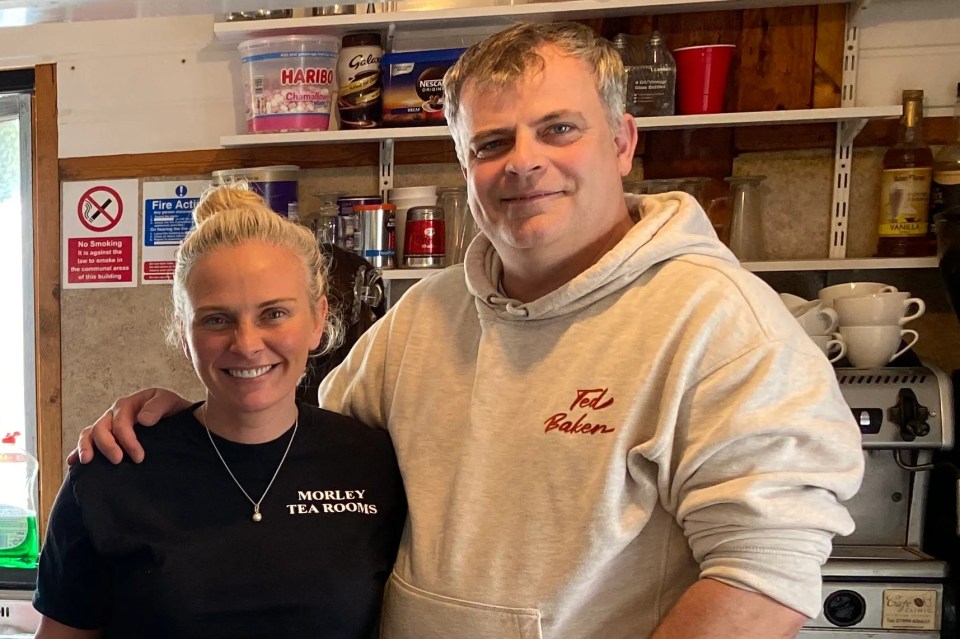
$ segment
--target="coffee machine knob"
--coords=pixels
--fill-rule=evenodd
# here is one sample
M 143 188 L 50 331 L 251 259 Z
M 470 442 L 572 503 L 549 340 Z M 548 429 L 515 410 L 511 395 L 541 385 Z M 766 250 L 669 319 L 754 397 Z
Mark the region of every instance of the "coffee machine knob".
M 888 419 L 899 427 L 902 439 L 909 442 L 914 440 L 918 437 L 923 437 L 929 434 L 930 427 L 926 420 L 929 418 L 929 409 L 920 404 L 913 390 L 908 388 L 902 388 L 898 394 L 897 403 L 892 407 L 888 409 Z
M 823 608 L 824 616 L 828 621 L 836 626 L 844 628 L 856 625 L 862 621 L 866 612 L 866 603 L 864 599 L 858 592 L 850 590 L 840 590 L 832 593 L 825 599 Z

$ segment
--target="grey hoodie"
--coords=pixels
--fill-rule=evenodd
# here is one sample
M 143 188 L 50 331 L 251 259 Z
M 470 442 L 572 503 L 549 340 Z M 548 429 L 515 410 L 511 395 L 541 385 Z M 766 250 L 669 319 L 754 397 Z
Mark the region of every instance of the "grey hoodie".
M 692 197 L 669 193 L 629 202 L 642 217 L 622 241 L 591 268 L 554 292 L 526 305 L 496 291 L 502 264 L 488 240 L 480 235 L 470 246 L 464 267 L 452 267 L 413 286 L 393 309 L 362 338 L 345 362 L 321 386 L 321 404 L 389 430 L 398 454 L 409 503 L 409 518 L 385 599 L 382 636 L 387 639 L 640 638 L 649 636 L 684 590 L 697 579 L 707 577 L 768 596 L 812 618 L 819 612 L 820 567 L 830 553 L 832 535 L 851 533 L 854 523 L 840 502 L 853 496 L 864 472 L 859 432 L 841 395 L 830 364 L 792 318 L 772 290 L 738 265 Z

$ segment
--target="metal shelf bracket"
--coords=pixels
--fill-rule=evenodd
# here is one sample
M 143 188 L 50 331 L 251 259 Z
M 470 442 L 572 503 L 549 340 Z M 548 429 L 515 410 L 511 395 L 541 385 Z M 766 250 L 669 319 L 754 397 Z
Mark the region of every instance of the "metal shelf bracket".
M 830 244 L 828 254 L 830 258 L 845 258 L 846 252 L 850 193 L 853 152 L 853 140 L 865 124 L 865 119 L 837 122 L 837 131 L 834 162 L 834 179 L 831 209 Z M 859 48 L 859 33 L 855 21 L 859 12 L 870 0 L 861 0 L 848 6 L 845 33 L 843 69 L 841 87 L 841 106 L 848 107 L 856 106 L 856 82 Z
M 861 16 L 862 12 L 868 8 L 872 1 L 873 0 L 854 0 L 850 7 L 849 24 L 856 24 Z
M 839 141 L 842 145 L 847 146 L 852 145 L 854 140 L 866 125 L 869 120 L 866 117 L 839 122 L 838 132 L 841 139 Z
M 394 162 L 394 139 L 385 139 L 380 141 L 379 166 L 380 195 L 385 203 L 389 189 L 393 188 Z

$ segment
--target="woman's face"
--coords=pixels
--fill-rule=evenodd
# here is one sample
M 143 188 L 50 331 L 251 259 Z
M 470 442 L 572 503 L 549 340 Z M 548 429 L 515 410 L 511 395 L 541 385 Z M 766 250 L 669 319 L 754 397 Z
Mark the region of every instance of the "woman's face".
M 186 280 L 183 325 L 183 347 L 212 400 L 225 411 L 257 413 L 294 401 L 296 386 L 305 369 L 309 351 L 318 347 L 322 336 L 327 308 L 325 298 L 315 305 L 310 303 L 306 270 L 300 258 L 290 250 L 258 241 L 249 241 L 235 247 L 221 247 L 203 256 L 195 263 Z

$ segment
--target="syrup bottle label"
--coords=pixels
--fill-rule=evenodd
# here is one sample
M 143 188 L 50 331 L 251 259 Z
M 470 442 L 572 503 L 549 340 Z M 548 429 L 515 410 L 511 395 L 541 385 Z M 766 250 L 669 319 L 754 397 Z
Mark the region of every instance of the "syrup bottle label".
M 883 237 L 904 237 L 925 235 L 927 231 L 929 198 L 932 176 L 932 168 L 891 169 L 884 170 L 882 174 L 879 233 Z

